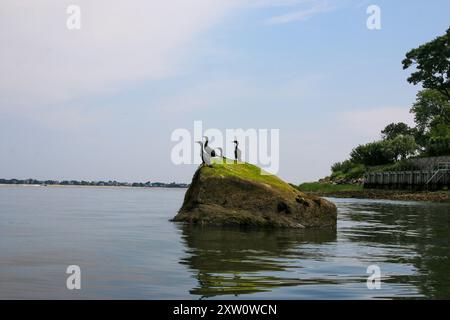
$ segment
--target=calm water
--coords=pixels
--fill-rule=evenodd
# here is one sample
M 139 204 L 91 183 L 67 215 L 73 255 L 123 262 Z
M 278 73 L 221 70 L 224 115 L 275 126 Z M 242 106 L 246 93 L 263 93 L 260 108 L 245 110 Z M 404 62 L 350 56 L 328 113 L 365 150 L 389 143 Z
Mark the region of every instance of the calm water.
M 168 221 L 181 205 L 185 190 L 147 189 L 35 187 L 18 187 L 0 186 L 0 299 L 20 298 L 93 299 L 176 299 L 238 298 L 255 299 L 298 299 L 433 298 L 450 298 L 450 204 L 339 199 L 332 199 L 339 207 L 337 231 L 312 231 L 306 232 L 289 230 L 269 231 L 190 227 Z M 366 268 L 373 264 L 380 266 L 383 277 L 381 290 L 368 290 L 366 284 Z M 66 290 L 66 267 L 73 264 L 81 266 L 81 290 Z

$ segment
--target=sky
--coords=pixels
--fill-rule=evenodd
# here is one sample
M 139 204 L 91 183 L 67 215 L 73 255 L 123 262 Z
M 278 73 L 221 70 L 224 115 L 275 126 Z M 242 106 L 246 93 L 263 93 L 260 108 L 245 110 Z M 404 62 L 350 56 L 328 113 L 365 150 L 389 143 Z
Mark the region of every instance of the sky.
M 380 139 L 380 131 L 387 123 L 402 121 L 412 125 L 414 120 L 409 111 L 419 87 L 406 83 L 409 72 L 402 70 L 401 62 L 407 51 L 444 33 L 449 26 L 450 1 L 444 0 L 421 1 L 415 0 L 171 0 L 165 1 L 143 0 L 122 1 L 110 0 L 1 0 L 0 8 L 0 178 L 11 178 L 138 181 L 190 182 L 197 164 L 175 165 L 170 158 L 175 144 L 170 135 L 181 127 L 193 132 L 195 121 L 202 121 L 203 128 L 280 129 L 279 177 L 293 183 L 316 180 L 329 174 L 331 164 L 346 159 L 354 146 Z M 81 11 L 81 29 L 69 30 L 66 25 L 68 5 L 77 5 Z M 369 30 L 366 25 L 368 5 L 376 5 L 380 8 L 381 30 Z

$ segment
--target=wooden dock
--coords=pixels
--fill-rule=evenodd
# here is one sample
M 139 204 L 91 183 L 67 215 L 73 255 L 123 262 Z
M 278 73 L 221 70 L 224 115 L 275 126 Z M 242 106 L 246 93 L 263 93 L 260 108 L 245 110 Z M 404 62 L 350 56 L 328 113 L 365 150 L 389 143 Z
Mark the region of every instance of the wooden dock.
M 378 172 L 366 173 L 365 177 L 364 188 L 375 188 L 398 189 L 430 190 L 442 189 L 450 187 L 450 163 L 439 163 L 436 167 L 431 170 L 396 171 L 384 172 Z

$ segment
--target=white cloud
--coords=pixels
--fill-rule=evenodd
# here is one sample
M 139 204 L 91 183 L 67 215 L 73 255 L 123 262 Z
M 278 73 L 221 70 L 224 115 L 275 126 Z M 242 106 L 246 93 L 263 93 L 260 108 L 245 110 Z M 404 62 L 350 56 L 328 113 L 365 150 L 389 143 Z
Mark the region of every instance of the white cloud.
M 295 6 L 300 4 L 317 2 L 319 0 L 247 0 L 248 5 L 251 7 L 284 7 Z
M 90 109 L 77 102 L 81 99 L 92 96 L 107 96 L 143 80 L 156 80 L 170 77 L 179 73 L 184 62 L 189 60 L 197 39 L 205 32 L 217 24 L 233 10 L 244 9 L 250 10 L 265 7 L 287 7 L 316 2 L 317 0 L 180 0 L 162 1 L 136 0 L 131 4 L 115 0 L 95 0 L 57 1 L 51 0 L 25 1 L 5 0 L 0 3 L 0 70 L 0 109 L 2 113 L 24 118 L 48 127 L 75 128 L 103 117 L 104 111 L 97 109 L 92 102 Z M 210 107 L 221 96 L 226 96 L 233 91 L 235 97 L 249 97 L 260 92 L 249 79 L 240 81 L 224 79 L 211 83 L 202 83 L 173 93 L 173 98 L 163 103 L 162 109 L 174 111 Z M 67 8 L 71 3 L 81 7 L 81 31 L 66 29 Z M 284 97 L 294 94 L 285 89 Z
M 184 55 L 186 49 L 193 39 L 209 28 L 234 7 L 236 1 L 210 0 L 182 0 L 160 1 L 136 0 L 131 3 L 125 1 L 97 0 L 57 1 L 51 0 L 29 1 L 3 0 L 0 5 L 0 42 L 2 49 L 0 53 L 0 107 L 4 109 L 43 104 L 50 104 L 77 98 L 81 95 L 109 92 L 121 86 L 124 82 L 145 79 L 159 79 L 173 74 Z M 66 9 L 69 4 L 76 4 L 81 7 L 82 29 L 69 31 L 66 27 L 67 14 Z
M 296 21 L 302 21 L 307 19 L 314 15 L 330 11 L 336 7 L 330 5 L 327 1 L 312 1 L 313 5 L 310 8 L 298 10 L 288 13 L 272 17 L 267 20 L 267 24 L 283 24 L 290 23 Z
M 271 79 L 270 77 L 263 79 L 257 79 L 246 77 L 241 75 L 225 78 L 208 79 L 203 82 L 195 83 L 166 99 L 157 103 L 158 111 L 172 116 L 177 114 L 183 117 L 185 112 L 200 110 L 208 110 L 209 113 L 217 109 L 222 109 L 225 105 L 227 109 L 239 109 L 243 107 L 257 109 L 266 104 L 281 105 L 291 106 L 300 103 L 303 99 L 317 94 L 321 82 L 324 76 L 319 74 L 315 75 L 305 75 L 293 77 L 287 77 L 284 79 Z
M 363 144 L 380 139 L 380 131 L 391 122 L 404 122 L 413 127 L 413 117 L 409 112 L 409 107 L 381 107 L 361 110 L 350 110 L 334 113 L 324 114 L 319 121 L 315 120 L 315 131 L 301 124 L 297 129 L 287 128 L 281 131 L 280 176 L 294 183 L 313 181 L 330 174 L 330 167 L 333 163 L 347 159 L 352 149 L 359 144 Z
M 188 56 L 195 40 L 235 9 L 280 6 L 291 6 L 316 0 L 175 0 L 166 1 L 146 0 L 135 0 L 131 3 L 118 0 L 60 0 L 21 1 L 11 0 L 3 0 L 0 5 L 0 70 L 0 108 L 13 110 L 18 107 L 37 107 L 43 104 L 56 104 L 91 94 L 107 94 L 120 88 L 126 83 L 149 79 L 159 79 L 176 74 L 180 66 Z M 67 15 L 66 10 L 71 3 L 81 7 L 81 30 L 68 30 L 66 26 Z
M 393 122 L 404 122 L 411 126 L 415 125 L 413 116 L 409 111 L 410 107 L 381 107 L 379 108 L 373 108 L 369 109 L 345 111 L 340 116 L 339 123 L 343 126 L 350 132 L 356 135 L 362 139 L 366 139 L 369 142 L 380 138 L 380 131 L 385 128 L 386 125 Z

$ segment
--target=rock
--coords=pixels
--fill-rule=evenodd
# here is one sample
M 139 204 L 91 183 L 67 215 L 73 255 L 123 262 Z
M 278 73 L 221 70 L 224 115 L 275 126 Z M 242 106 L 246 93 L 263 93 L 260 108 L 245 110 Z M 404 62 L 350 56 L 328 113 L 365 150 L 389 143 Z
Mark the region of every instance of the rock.
M 337 213 L 336 206 L 327 200 L 314 196 L 304 194 L 274 175 L 263 175 L 259 167 L 246 163 L 237 163 L 231 162 L 221 164 L 215 163 L 211 166 L 201 166 L 195 173 L 191 184 L 185 195 L 184 202 L 179 212 L 171 221 L 180 221 L 195 224 L 232 225 L 241 225 L 263 227 L 318 228 L 336 228 Z

